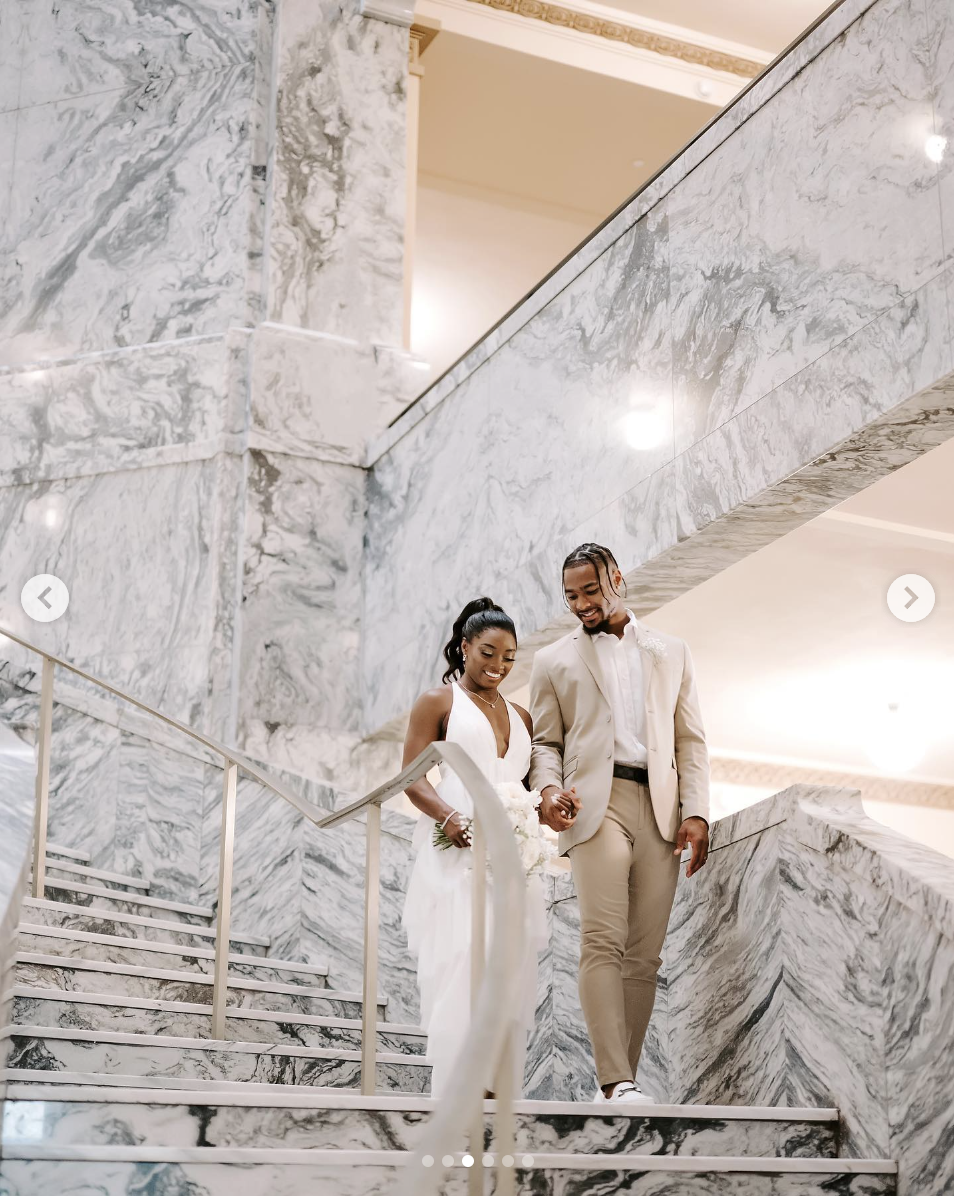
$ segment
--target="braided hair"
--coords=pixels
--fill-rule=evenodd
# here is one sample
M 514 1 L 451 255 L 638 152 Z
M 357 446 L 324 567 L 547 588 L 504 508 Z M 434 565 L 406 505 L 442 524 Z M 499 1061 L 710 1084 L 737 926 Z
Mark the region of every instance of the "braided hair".
M 443 650 L 443 655 L 449 666 L 441 678 L 445 684 L 461 676 L 464 671 L 463 644 L 464 640 L 471 641 L 476 636 L 490 628 L 498 628 L 509 632 L 516 639 L 515 625 L 509 615 L 489 598 L 483 597 L 469 602 L 463 609 L 454 624 L 451 637 Z
M 595 569 L 601 592 L 604 598 L 625 594 L 625 580 L 622 591 L 618 590 L 613 582 L 612 575 L 619 567 L 613 554 L 607 547 L 594 543 L 584 543 L 571 551 L 563 562 L 562 573 L 565 573 L 567 569 L 591 563 Z M 604 574 L 613 594 L 607 594 L 603 587 L 603 578 Z

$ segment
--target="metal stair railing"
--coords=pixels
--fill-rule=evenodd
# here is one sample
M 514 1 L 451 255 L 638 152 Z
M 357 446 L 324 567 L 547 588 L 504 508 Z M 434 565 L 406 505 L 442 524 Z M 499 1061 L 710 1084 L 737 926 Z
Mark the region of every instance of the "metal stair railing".
M 225 1041 L 238 769 L 283 799 L 322 831 L 365 815 L 366 825 L 361 1082 L 362 1095 L 374 1095 L 376 1086 L 380 887 L 381 810 L 383 803 L 401 793 L 435 766 L 444 764 L 455 772 L 472 798 L 475 816 L 473 839 L 472 1022 L 457 1065 L 459 1084 L 438 1106 L 419 1147 L 408 1162 L 398 1183 L 401 1196 L 434 1196 L 448 1168 L 462 1160 L 469 1171 L 470 1196 L 484 1192 L 485 1167 L 497 1166 L 497 1196 L 515 1194 L 513 1035 L 521 1032 L 510 1013 L 517 1009 L 525 932 L 525 878 L 511 824 L 491 783 L 458 744 L 434 742 L 393 779 L 339 810 L 323 814 L 243 755 L 0 626 L 0 635 L 41 658 L 31 895 L 45 897 L 47 835 L 55 669 L 59 667 L 181 732 L 221 759 L 223 786 L 213 977 L 212 1038 Z M 494 1155 L 484 1154 L 484 1093 L 492 1088 L 496 1094 Z M 490 893 L 493 934 L 489 949 L 486 943 L 487 861 L 494 871 Z M 455 1148 L 469 1135 L 469 1151 L 461 1155 Z

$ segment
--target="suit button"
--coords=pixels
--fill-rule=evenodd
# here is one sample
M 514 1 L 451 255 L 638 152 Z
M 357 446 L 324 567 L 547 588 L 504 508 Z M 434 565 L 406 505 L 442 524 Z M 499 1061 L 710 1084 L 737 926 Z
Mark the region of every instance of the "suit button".
M 607 715 L 605 721 L 609 724 L 612 720 L 612 715 Z
M 612 759 L 613 753 L 607 753 L 607 759 Z

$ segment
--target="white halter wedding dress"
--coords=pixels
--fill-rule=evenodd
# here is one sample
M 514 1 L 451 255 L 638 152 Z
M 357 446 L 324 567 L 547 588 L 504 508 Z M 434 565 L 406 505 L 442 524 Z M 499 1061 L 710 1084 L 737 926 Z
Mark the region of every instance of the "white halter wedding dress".
M 402 918 L 411 951 L 416 955 L 423 1024 L 428 1034 L 427 1057 L 432 1066 L 431 1094 L 438 1098 L 450 1088 L 457 1056 L 469 1027 L 472 882 L 471 852 L 453 847 L 443 850 L 433 846 L 434 821 L 422 815 L 415 829 L 413 843 L 416 853 Z M 506 755 L 498 757 L 496 735 L 488 718 L 456 683 L 445 739 L 461 746 L 492 783 L 521 782 L 529 771 L 531 740 L 521 715 L 507 702 L 511 732 Z M 536 875 L 528 880 L 527 943 L 521 1001 L 510 1013 L 511 1020 L 526 1031 L 533 1027 L 536 1004 L 537 956 L 548 940 L 542 880 Z M 449 768 L 442 768 L 442 778 L 436 789 L 445 802 L 469 818 L 474 811 L 468 791 Z M 517 1092 L 522 1092 L 527 1032 L 515 1035 Z M 488 943 L 493 928 L 488 910 Z

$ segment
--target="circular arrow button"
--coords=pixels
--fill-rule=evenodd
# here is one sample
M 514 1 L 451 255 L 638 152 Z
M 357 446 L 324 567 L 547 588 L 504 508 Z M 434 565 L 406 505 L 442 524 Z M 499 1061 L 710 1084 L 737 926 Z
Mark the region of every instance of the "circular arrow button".
M 51 622 L 62 616 L 68 608 L 70 597 L 67 586 L 56 575 L 42 574 L 33 577 L 23 586 L 20 599 L 22 608 L 31 619 L 38 622 Z
M 892 614 L 901 621 L 909 623 L 919 622 L 930 614 L 935 604 L 935 592 L 931 583 L 918 574 L 908 574 L 896 578 L 887 591 L 887 605 Z

